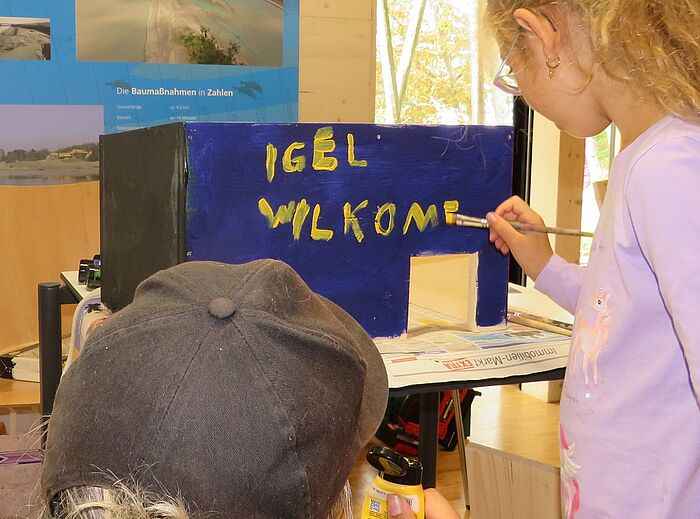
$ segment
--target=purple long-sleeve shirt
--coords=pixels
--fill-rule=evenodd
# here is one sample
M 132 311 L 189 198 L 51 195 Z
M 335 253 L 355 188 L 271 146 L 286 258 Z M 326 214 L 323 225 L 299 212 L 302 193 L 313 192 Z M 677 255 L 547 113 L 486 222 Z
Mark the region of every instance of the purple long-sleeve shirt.
M 615 158 L 588 265 L 583 269 L 554 256 L 536 279 L 536 287 L 576 316 L 560 411 L 562 505 L 565 519 L 683 519 L 700 518 L 700 127 L 668 116 L 647 130 Z

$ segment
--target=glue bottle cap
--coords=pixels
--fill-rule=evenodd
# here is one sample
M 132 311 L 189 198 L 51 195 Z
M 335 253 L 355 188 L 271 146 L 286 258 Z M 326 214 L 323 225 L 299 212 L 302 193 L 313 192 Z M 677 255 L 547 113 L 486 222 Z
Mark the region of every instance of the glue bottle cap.
M 419 461 L 405 457 L 391 449 L 387 447 L 373 446 L 369 450 L 366 456 L 369 463 L 380 472 L 379 476 L 383 479 L 397 484 L 408 485 L 420 485 L 422 481 L 422 474 L 423 470 L 422 465 Z

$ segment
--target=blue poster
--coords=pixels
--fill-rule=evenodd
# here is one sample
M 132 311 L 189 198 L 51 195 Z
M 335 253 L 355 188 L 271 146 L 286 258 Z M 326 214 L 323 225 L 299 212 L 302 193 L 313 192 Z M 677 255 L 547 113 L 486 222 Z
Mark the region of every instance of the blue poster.
M 298 118 L 298 66 L 299 8 L 296 0 L 0 0 L 0 185 L 52 184 L 96 179 L 98 170 L 98 135 L 179 121 L 295 122 Z

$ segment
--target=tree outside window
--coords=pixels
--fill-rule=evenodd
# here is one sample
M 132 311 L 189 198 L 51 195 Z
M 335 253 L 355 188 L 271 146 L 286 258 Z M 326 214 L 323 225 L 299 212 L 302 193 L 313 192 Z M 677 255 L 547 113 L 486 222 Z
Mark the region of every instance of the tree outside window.
M 438 124 L 513 124 L 513 99 L 492 85 L 493 74 L 500 63 L 500 57 L 493 38 L 484 32 L 482 22 L 485 0 L 377 0 L 377 74 L 376 123 Z

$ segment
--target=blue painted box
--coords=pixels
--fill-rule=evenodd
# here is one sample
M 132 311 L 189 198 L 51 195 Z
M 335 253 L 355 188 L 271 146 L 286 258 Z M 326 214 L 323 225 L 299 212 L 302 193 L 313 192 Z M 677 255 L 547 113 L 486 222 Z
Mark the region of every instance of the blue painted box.
M 512 171 L 512 128 L 472 126 L 383 126 L 364 124 L 295 124 L 183 123 L 106 136 L 101 138 L 103 297 L 108 305 L 118 309 L 130 301 L 136 284 L 156 270 L 187 260 L 212 260 L 235 263 L 266 257 L 278 258 L 290 264 L 312 288 L 348 310 L 372 336 L 396 336 L 406 330 L 410 256 L 479 253 L 478 274 L 477 325 L 499 325 L 505 317 L 508 261 L 489 244 L 487 231 L 445 226 L 444 221 L 448 211 L 482 216 L 510 195 Z

